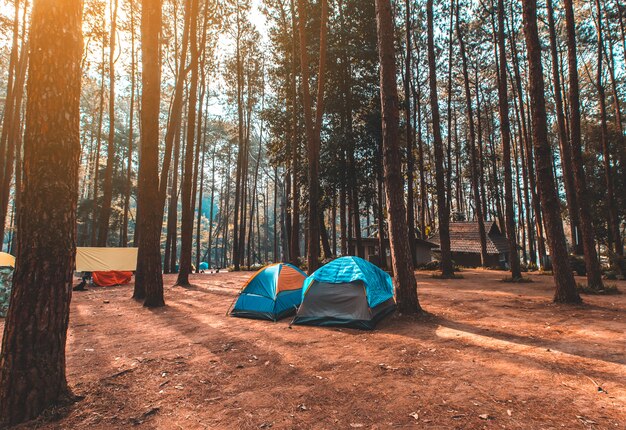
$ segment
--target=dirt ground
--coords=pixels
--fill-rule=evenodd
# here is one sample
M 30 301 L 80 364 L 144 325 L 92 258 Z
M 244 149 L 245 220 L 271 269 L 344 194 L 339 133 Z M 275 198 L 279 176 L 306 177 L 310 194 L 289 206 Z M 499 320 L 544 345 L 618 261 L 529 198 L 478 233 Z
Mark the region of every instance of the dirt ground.
M 614 296 L 584 296 L 585 304 L 577 307 L 551 304 L 553 284 L 550 276 L 531 275 L 533 283 L 511 284 L 501 282 L 504 272 L 464 270 L 462 280 L 435 280 L 429 272 L 416 272 L 421 302 L 429 314 L 419 319 L 395 315 L 383 321 L 374 332 L 289 325 L 290 319 L 275 323 L 227 317 L 226 312 L 249 273 L 193 274 L 191 288 L 172 287 L 175 277 L 165 275 L 167 307 L 151 311 L 130 299 L 133 287 L 95 288 L 73 296 L 68 343 L 68 380 L 75 393 L 85 398 L 69 407 L 55 411 L 23 428 L 251 429 L 353 429 L 422 428 L 445 429 L 511 428 L 524 429 L 626 429 L 626 294 Z M 613 282 L 626 293 L 626 282 Z

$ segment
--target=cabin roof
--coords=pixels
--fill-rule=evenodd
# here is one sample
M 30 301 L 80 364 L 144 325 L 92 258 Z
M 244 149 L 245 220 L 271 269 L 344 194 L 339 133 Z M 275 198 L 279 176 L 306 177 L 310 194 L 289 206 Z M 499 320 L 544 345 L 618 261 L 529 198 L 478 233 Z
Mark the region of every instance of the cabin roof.
M 450 224 L 451 252 L 476 253 L 480 254 L 481 250 L 479 227 L 478 222 L 454 222 Z M 487 250 L 488 254 L 499 254 L 509 252 L 509 247 L 507 239 L 500 231 L 495 221 L 485 221 L 485 227 L 487 234 Z M 438 245 L 437 250 L 439 250 L 440 239 L 438 233 L 429 239 Z

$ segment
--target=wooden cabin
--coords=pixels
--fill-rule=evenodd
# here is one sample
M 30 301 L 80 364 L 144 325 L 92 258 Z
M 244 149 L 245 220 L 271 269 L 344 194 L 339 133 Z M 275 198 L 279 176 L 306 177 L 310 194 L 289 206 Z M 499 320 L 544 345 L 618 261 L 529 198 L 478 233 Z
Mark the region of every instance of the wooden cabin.
M 452 258 L 456 265 L 467 267 L 477 267 L 481 266 L 481 246 L 478 222 L 452 222 L 450 225 L 450 234 Z M 506 237 L 500 230 L 495 221 L 485 221 L 485 227 L 487 234 L 487 248 L 488 258 L 486 264 L 487 267 L 498 268 L 507 268 L 509 263 L 509 245 Z M 429 239 L 438 245 L 433 251 L 436 257 L 440 259 L 440 250 L 439 246 L 440 240 L 438 233 Z

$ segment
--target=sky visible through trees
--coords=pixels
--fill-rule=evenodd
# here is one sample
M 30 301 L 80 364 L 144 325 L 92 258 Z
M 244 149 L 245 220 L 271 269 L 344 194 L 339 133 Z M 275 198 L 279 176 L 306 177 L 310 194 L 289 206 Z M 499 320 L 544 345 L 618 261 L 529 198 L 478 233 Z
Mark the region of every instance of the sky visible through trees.
M 192 12 L 189 0 L 162 1 L 159 176 L 164 205 L 162 240 L 165 272 L 179 270 L 181 214 L 193 202 L 192 250 L 191 262 L 210 261 L 212 266 L 250 266 L 280 259 L 303 264 L 308 252 L 309 185 L 305 101 L 320 118 L 319 222 L 321 259 L 348 253 L 365 255 L 361 238 L 386 236 L 386 215 L 382 165 L 377 46 L 374 4 L 342 0 L 329 3 L 328 36 L 320 46 L 320 3 L 279 0 L 202 1 Z M 548 227 L 542 213 L 539 172 L 534 152 L 531 85 L 522 9 L 517 2 L 455 1 L 433 4 L 434 65 L 428 60 L 426 2 L 392 2 L 399 101 L 404 192 L 410 235 L 425 240 L 439 235 L 439 207 L 445 200 L 448 221 L 496 221 L 520 249 L 515 256 L 524 269 L 544 267 L 550 254 Z M 568 253 L 583 256 L 598 284 L 598 272 L 590 261 L 623 265 L 624 199 L 624 144 L 622 116 L 626 49 L 624 7 L 619 0 L 586 2 L 551 2 L 538 8 L 538 34 L 542 45 L 540 58 L 545 85 L 548 147 Z M 77 244 L 117 246 L 137 245 L 137 176 L 140 160 L 142 75 L 141 4 L 124 1 L 89 0 L 84 2 L 81 110 L 81 151 Z M 3 250 L 14 250 L 21 170 L 23 117 L 31 3 L 20 0 L 1 5 L 3 36 L 0 40 L 3 103 L 2 168 Z M 444 200 L 437 199 L 436 151 L 441 149 Z M 437 95 L 441 144 L 434 132 L 432 99 Z M 571 6 L 575 61 L 571 63 L 567 13 Z M 306 6 L 305 40 L 301 36 L 298 16 Z M 306 69 L 302 69 L 301 42 L 307 43 Z M 317 98 L 320 69 L 324 75 L 321 99 Z M 183 184 L 189 184 L 193 198 L 184 198 Z M 321 49 L 328 50 L 327 58 L 318 66 Z M 507 134 L 502 130 L 503 113 L 508 116 Z M 198 75 L 198 88 L 190 88 L 192 76 Z M 304 83 L 312 90 L 303 99 Z M 579 80 L 573 84 L 572 63 Z M 435 88 L 427 80 L 435 72 Z
M 329 4 L 327 39 L 320 45 L 320 4 L 306 2 L 305 40 L 301 38 L 298 16 L 303 5 L 286 0 L 202 2 L 191 12 L 192 2 L 171 0 L 162 2 L 160 135 L 159 173 L 165 200 L 162 250 L 168 258 L 165 271 L 175 271 L 180 257 L 180 213 L 193 201 L 193 259 L 217 266 L 249 266 L 282 259 L 296 262 L 307 255 L 309 182 L 303 83 L 312 89 L 306 99 L 320 119 L 320 248 L 322 259 L 345 253 L 364 254 L 361 238 L 385 236 L 386 216 L 382 166 L 377 47 L 373 4 L 341 0 Z M 524 37 L 522 8 L 517 2 L 446 1 L 433 6 L 434 63 L 428 63 L 426 2 L 392 2 L 399 97 L 403 177 L 410 235 L 427 239 L 440 232 L 439 206 L 445 201 L 451 222 L 494 220 L 520 247 L 517 257 L 525 269 L 547 265 L 549 235 L 542 214 L 539 172 L 534 151 L 528 48 Z M 624 7 L 619 0 L 588 2 L 552 2 L 538 7 L 538 34 L 542 45 L 540 58 L 545 84 L 548 146 L 568 251 L 591 260 L 621 263 L 624 210 L 624 148 L 622 116 L 626 49 Z M 78 217 L 78 245 L 136 246 L 137 176 L 140 161 L 141 43 L 141 7 L 137 2 L 90 0 L 84 2 L 81 111 L 81 152 Z M 2 4 L 2 84 L 3 106 L 2 165 L 4 250 L 13 250 L 21 174 L 21 144 L 31 3 L 23 0 Z M 436 162 L 437 138 L 433 131 L 432 89 L 438 97 L 445 200 L 437 201 Z M 571 6 L 575 61 L 571 63 L 567 12 Z M 595 256 L 583 252 L 585 237 L 595 243 Z M 320 69 L 324 74 L 322 99 L 315 97 Z M 307 42 L 307 68 L 302 69 L 301 42 Z M 190 184 L 193 198 L 183 198 L 182 184 Z M 329 52 L 322 67 L 317 65 L 322 47 Z M 436 75 L 435 88 L 429 88 L 430 66 Z M 507 138 L 502 132 L 503 113 L 508 115 Z M 198 88 L 189 88 L 193 75 L 198 75 Z M 579 81 L 573 84 L 572 63 Z

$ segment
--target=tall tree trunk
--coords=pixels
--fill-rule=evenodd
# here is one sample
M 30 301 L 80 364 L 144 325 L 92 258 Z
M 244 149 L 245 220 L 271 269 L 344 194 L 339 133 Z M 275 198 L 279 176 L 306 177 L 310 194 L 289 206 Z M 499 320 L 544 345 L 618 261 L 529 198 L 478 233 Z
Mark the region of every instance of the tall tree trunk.
M 30 32 L 31 50 L 26 111 L 24 186 L 18 219 L 17 267 L 14 274 L 10 308 L 5 322 L 0 359 L 0 425 L 13 425 L 33 418 L 50 406 L 72 397 L 66 381 L 65 364 L 65 351 L 75 254 L 75 228 L 78 188 L 78 175 L 80 152 L 80 110 L 82 35 L 82 2 L 78 0 L 55 2 L 36 0 L 32 11 Z
M 332 238 L 331 236 L 332 246 L 332 257 L 336 257 L 338 248 L 337 247 L 337 190 L 333 188 L 332 192 L 332 196 L 331 223 L 331 230 Z
M 19 14 L 20 6 L 20 1 L 16 0 L 14 4 L 14 15 L 12 41 L 11 50 L 9 56 L 9 61 L 7 85 L 7 92 L 4 105 L 3 114 L 2 128 L 0 136 L 0 178 L 4 177 L 4 170 L 9 166 L 5 161 L 8 150 L 9 130 L 12 125 L 11 121 L 13 117 L 14 103 L 14 98 L 13 94 L 15 77 L 18 59 Z M 1 228 L 3 233 L 0 242 L 3 243 L 4 235 L 4 223 Z M 1 190 L 8 194 L 9 190 Z
M 273 252 L 272 256 L 274 262 L 282 261 L 279 255 L 278 227 L 278 203 L 279 193 L 278 164 L 274 168 L 273 183 L 274 181 L 273 193 L 274 197 L 273 202 L 272 224 L 273 228 Z
M 603 53 L 604 49 L 602 11 L 600 0 L 596 0 L 597 17 L 597 64 L 596 85 L 598 93 L 598 98 L 601 126 L 601 148 L 603 161 L 606 191 L 608 215 L 607 219 L 609 238 L 609 243 L 613 243 L 613 251 L 618 255 L 623 255 L 624 252 L 620 228 L 620 224 L 614 190 L 613 168 L 611 161 L 611 152 L 608 133 L 605 87 L 603 81 Z
M 164 305 L 161 263 L 160 241 L 163 208 L 160 204 L 159 176 L 158 172 L 159 158 L 159 122 L 161 71 L 160 54 L 160 40 L 162 16 L 161 0 L 142 0 L 141 38 L 142 42 L 142 90 L 140 116 L 141 124 L 141 143 L 138 182 L 138 208 L 137 221 L 139 232 L 138 266 L 136 271 L 135 288 L 133 297 L 137 299 L 145 299 L 144 306 L 157 307 Z
M 413 131 L 411 125 L 411 101 L 410 82 L 412 74 L 411 71 L 411 52 L 412 48 L 411 39 L 411 4 L 410 0 L 405 0 L 405 42 L 406 46 L 404 82 L 404 93 L 405 133 L 407 157 L 407 223 L 409 235 L 409 244 L 411 251 L 413 265 L 416 261 L 415 221 L 414 210 L 413 170 L 414 172 Z
M 176 74 L 176 80 L 173 99 L 168 120 L 165 138 L 165 148 L 159 182 L 159 192 L 161 215 L 163 217 L 167 192 L 168 179 L 174 143 L 176 136 L 180 134 L 184 101 L 184 93 L 186 78 L 192 66 L 187 66 L 186 61 L 189 45 L 189 30 L 191 19 L 190 0 L 185 0 L 185 7 L 183 33 L 182 43 L 180 57 Z
M 238 150 L 236 174 L 234 211 L 233 238 L 233 266 L 236 271 L 240 270 L 241 258 L 240 253 L 239 240 L 239 223 L 245 223 L 243 216 L 240 221 L 240 206 L 245 205 L 245 201 L 242 197 L 244 187 L 242 183 L 243 173 L 243 163 L 245 147 L 244 136 L 244 122 L 243 89 L 244 85 L 243 80 L 243 71 L 241 47 L 241 40 L 242 34 L 240 12 L 237 4 L 236 19 L 237 30 L 236 41 L 236 62 L 237 84 L 236 94 L 237 100 L 238 130 Z
M 208 245 L 208 252 L 207 263 L 210 270 L 212 267 L 212 260 L 213 238 L 214 206 L 215 208 L 214 198 L 215 200 L 215 163 L 217 144 L 217 139 L 213 144 L 212 156 L 211 183 L 210 207 L 209 212 L 209 222 Z
M 298 115 L 297 108 L 298 104 L 297 93 L 297 42 L 298 26 L 295 8 L 294 0 L 290 0 L 290 7 L 291 21 L 292 25 L 290 62 L 291 70 L 290 76 L 291 80 L 290 87 L 291 111 L 290 143 L 291 155 L 291 190 L 289 190 L 291 197 L 291 228 L 289 231 L 289 258 L 293 265 L 299 265 L 300 249 L 300 226 L 299 203 L 299 148 L 298 125 Z
M 222 244 L 222 266 L 226 268 L 228 260 L 228 241 L 230 206 L 231 183 L 230 178 L 231 172 L 230 168 L 231 152 L 231 146 L 228 147 L 227 166 L 227 173 L 225 177 L 226 183 L 226 191 L 225 196 L 221 196 L 221 207 L 219 212 L 220 214 L 220 222 L 224 221 L 223 226 L 224 231 L 222 237 L 223 237 Z
M 564 4 L 568 54 L 569 95 L 568 93 L 570 119 L 569 117 L 570 135 L 571 161 L 573 169 L 575 188 L 579 209 L 581 233 L 586 265 L 588 287 L 600 289 L 603 287 L 602 274 L 594 240 L 595 236 L 587 188 L 582 152 L 581 123 L 578 66 L 577 57 L 575 19 L 572 0 L 565 0 Z
M 386 191 L 390 245 L 395 284 L 399 312 L 410 314 L 422 312 L 418 299 L 416 283 L 409 243 L 404 198 L 399 139 L 399 103 L 396 82 L 395 49 L 394 44 L 394 27 L 390 0 L 375 0 L 376 12 L 378 48 L 380 67 L 380 80 L 383 146 L 383 159 Z
M 19 18 L 20 0 L 15 0 L 15 6 L 13 27 L 12 44 L 9 59 L 9 65 L 7 91 L 3 113 L 2 122 L 2 130 L 0 136 L 0 250 L 2 249 L 4 242 L 6 218 L 8 208 L 10 189 L 10 184 L 13 173 L 13 159 L 15 155 L 17 142 L 15 138 L 16 133 L 15 130 L 18 126 L 17 122 L 21 121 L 21 109 L 16 103 L 17 93 L 23 93 L 23 79 L 20 83 L 20 63 L 24 63 L 27 55 L 18 55 Z
M 201 232 L 202 220 L 203 202 L 204 180 L 205 155 L 206 149 L 204 144 L 202 147 L 202 155 L 200 163 L 200 180 L 198 185 L 199 187 L 197 203 L 198 210 L 197 210 L 196 233 L 196 273 L 199 273 L 201 260 L 202 260 L 201 253 Z
M 181 137 L 179 132 L 174 140 L 174 162 L 171 176 L 166 232 L 166 245 L 164 259 L 164 263 L 165 273 L 177 273 L 177 262 L 178 254 L 177 249 L 178 233 L 178 203 L 179 189 L 178 182 L 181 147 Z
M 249 198 L 248 194 L 249 190 L 248 183 L 249 168 L 250 146 L 251 141 L 250 136 L 251 123 L 252 103 L 250 79 L 250 70 L 247 68 L 246 79 L 242 80 L 243 86 L 247 91 L 247 97 L 245 105 L 245 109 L 243 119 L 243 138 L 242 165 L 240 181 L 241 183 L 241 199 L 239 220 L 239 240 L 234 243 L 238 248 L 238 252 L 240 264 L 243 263 L 245 253 L 246 237 L 246 227 L 247 211 L 249 204 Z M 242 104 L 244 99 L 244 93 L 242 90 Z
M 341 151 L 341 160 L 343 168 L 341 173 L 342 177 L 339 202 L 340 208 L 340 228 L 341 242 L 340 240 L 341 255 L 344 256 L 348 255 L 349 251 L 348 240 L 348 220 L 349 216 L 347 213 L 347 195 L 346 160 L 345 151 Z
M 100 160 L 102 140 L 102 128 L 104 116 L 105 66 L 105 44 L 104 37 L 102 41 L 101 58 L 101 72 L 100 79 L 99 102 L 98 127 L 97 136 L 97 144 L 94 167 L 93 194 L 91 221 L 91 227 L 90 242 L 92 246 L 97 246 L 98 220 L 98 203 L 99 181 Z
M 517 97 L 513 99 L 517 104 L 517 110 L 518 120 L 522 135 L 523 150 L 526 154 L 525 159 L 522 155 L 522 160 L 524 164 L 524 176 L 525 182 L 524 186 L 526 195 L 528 240 L 531 245 L 530 250 L 532 264 L 535 265 L 539 262 L 540 267 L 542 265 L 545 254 L 541 231 L 541 210 L 539 200 L 536 189 L 535 178 L 534 160 L 533 160 L 531 139 L 526 118 L 526 112 L 523 95 L 515 28 L 510 25 L 509 30 L 512 54 L 511 56 L 513 65 L 514 77 L 514 86 Z M 533 221 L 531 216 L 531 208 L 535 216 L 535 223 L 533 226 Z M 512 2 L 511 4 L 511 15 L 513 18 Z M 535 239 L 537 243 L 535 247 Z
M 382 140 L 378 141 L 377 162 L 377 212 L 376 214 L 378 226 L 378 240 L 379 244 L 380 266 L 383 270 L 387 268 L 386 249 L 385 225 L 383 205 L 384 195 L 384 176 L 383 153 Z
M 624 136 L 624 129 L 622 112 L 621 107 L 621 99 L 616 76 L 615 64 L 614 41 L 613 33 L 611 29 L 611 25 L 607 25 L 607 33 L 606 37 L 608 42 L 608 53 L 605 49 L 605 55 L 607 59 L 607 65 L 609 69 L 609 74 L 611 81 L 611 89 L 613 96 L 613 103 L 615 124 L 619 133 L 618 141 L 619 145 L 622 149 L 617 151 L 617 155 L 622 172 L 622 180 L 626 179 L 626 136 Z M 620 27 L 622 24 L 621 15 L 618 11 L 620 22 Z M 603 1 L 605 11 L 607 9 L 606 1 Z M 604 12 L 607 14 L 607 21 L 609 18 L 608 13 Z M 617 3 L 619 10 L 619 0 Z
M 311 107 L 311 97 L 309 87 L 309 63 L 308 59 L 306 25 L 308 20 L 305 0 L 298 0 L 300 55 L 300 59 L 302 82 L 303 104 L 308 161 L 309 166 L 308 173 L 309 200 L 308 205 L 308 227 L 307 262 L 309 273 L 313 272 L 319 267 L 320 247 L 320 213 L 319 202 L 320 198 L 319 181 L 319 165 L 321 124 L 324 108 L 323 103 L 324 93 L 326 58 L 326 44 L 328 5 L 326 0 L 321 0 L 320 42 L 316 114 L 314 119 Z
M 453 53 L 453 46 L 455 6 L 455 0 L 451 0 L 450 3 L 449 22 L 448 33 L 448 65 L 447 88 L 448 92 L 447 97 L 447 149 L 446 147 L 447 159 L 446 185 L 447 195 L 447 202 L 448 210 L 449 212 L 452 204 L 452 118 L 453 73 L 452 71 Z M 460 210 L 457 206 L 456 211 Z
M 198 58 L 199 50 L 197 40 L 197 27 L 199 4 L 199 0 L 191 0 L 190 13 L 190 45 L 191 59 L 190 63 L 191 71 L 188 106 L 186 136 L 186 143 L 181 195 L 182 212 L 181 217 L 181 245 L 179 269 L 176 285 L 181 286 L 189 286 L 189 277 L 191 271 L 192 259 L 193 231 L 194 208 L 192 204 L 192 186 L 194 159 L 195 140 L 196 110 L 198 86 Z
M 462 60 L 467 114 L 468 115 L 469 137 L 470 166 L 476 218 L 478 223 L 481 252 L 481 266 L 486 267 L 488 258 L 486 234 L 483 210 L 481 199 L 479 176 L 478 157 L 472 104 L 468 70 L 468 63 L 463 35 L 460 24 L 460 8 L 457 6 L 456 15 L 456 22 L 457 36 Z
M 512 184 L 511 149 L 511 140 L 508 99 L 508 90 L 506 74 L 506 59 L 504 19 L 504 0 L 498 0 L 498 33 L 497 37 L 499 52 L 499 70 L 498 83 L 500 126 L 502 143 L 504 174 L 506 229 L 507 236 L 510 250 L 509 255 L 511 274 L 513 279 L 522 279 L 520 267 L 515 227 L 514 200 Z
M 422 84 L 420 74 L 420 67 L 421 63 L 420 54 L 420 46 L 416 41 L 415 45 L 416 51 L 416 77 L 412 80 L 416 82 L 413 88 L 414 106 L 413 114 L 417 132 L 417 150 L 419 178 L 420 183 L 419 188 L 419 236 L 422 240 L 427 238 L 426 225 L 426 210 L 428 195 L 427 196 L 426 179 L 425 174 L 426 174 L 424 154 L 424 143 L 422 135 L 422 111 L 421 107 L 422 91 Z M 448 194 L 448 199 L 451 197 Z M 448 206 L 450 205 L 448 200 Z
M 252 250 L 254 242 L 253 227 L 254 229 L 253 222 L 255 216 L 258 216 L 259 209 L 258 200 L 258 184 L 259 170 L 262 153 L 262 144 L 263 122 L 261 122 L 258 150 L 254 170 L 251 204 L 248 233 L 248 246 L 247 263 L 250 268 L 253 264 L 253 259 Z M 260 248 L 256 250 L 260 253 Z
M 481 200 L 483 219 L 488 219 L 487 196 L 485 189 L 485 162 L 482 123 L 483 125 L 481 106 L 481 94 L 478 76 L 479 65 L 477 61 L 475 68 L 476 109 L 476 127 L 477 137 L 476 144 L 477 164 L 476 168 L 478 172 L 479 184 L 479 192 Z
M 109 225 L 111 210 L 113 168 L 115 156 L 115 55 L 117 31 L 117 18 L 118 0 L 113 0 L 111 15 L 111 23 L 109 45 L 109 126 L 108 135 L 107 158 L 103 190 L 103 198 L 102 205 L 99 216 L 98 241 L 97 242 L 98 246 L 105 247 L 108 239 Z
M 437 79 L 433 23 L 434 19 L 433 14 L 433 0 L 427 0 L 428 51 L 429 76 L 430 90 L 430 98 L 433 126 L 434 149 L 435 159 L 435 168 L 439 231 L 441 254 L 441 269 L 443 277 L 449 278 L 454 276 L 454 271 L 451 254 L 450 236 L 449 229 L 450 216 L 449 207 L 446 200 L 446 191 L 445 182 L 443 142 L 441 135 L 439 106 L 437 90 Z
M 580 226 L 578 202 L 576 198 L 572 162 L 572 152 L 566 128 L 561 89 L 561 83 L 559 69 L 559 60 L 553 7 L 552 0 L 547 0 L 548 21 L 550 38 L 550 48 L 552 64 L 552 73 L 554 90 L 555 106 L 557 121 L 563 180 L 565 188 L 572 235 L 572 244 L 575 254 L 581 254 L 584 252 L 581 240 L 578 240 L 580 233 Z
M 192 229 L 193 231 L 194 215 L 197 211 L 198 218 L 196 230 L 196 250 L 195 254 L 196 258 L 195 273 L 199 273 L 200 253 L 200 232 L 202 201 L 202 196 L 198 196 L 198 186 L 202 193 L 203 184 L 203 171 L 201 175 L 199 170 L 203 169 L 206 139 L 206 133 L 203 133 L 203 102 L 205 98 L 206 89 L 203 59 L 199 67 L 202 71 L 200 88 L 201 87 L 197 113 L 196 130 L 196 143 L 192 184 L 191 204 L 192 216 Z M 193 247 L 193 232 L 192 234 L 192 249 Z M 199 184 L 199 176 L 202 177 Z M 189 261 L 193 261 L 192 255 Z M 201 157 L 202 159 L 202 168 L 201 165 Z M 202 157 L 199 156 L 202 152 Z M 196 206 L 198 209 L 196 212 Z
M 6 114 L 12 114 L 12 118 L 7 118 L 8 128 L 8 135 L 6 160 L 0 160 L 0 163 L 5 162 L 4 175 L 1 186 L 0 211 L 0 250 L 4 242 L 4 231 L 8 209 L 11 181 L 15 173 L 15 177 L 14 198 L 13 203 L 15 209 L 20 191 L 21 156 L 22 136 L 23 131 L 22 126 L 22 107 L 24 92 L 24 85 L 28 63 L 28 44 L 25 40 L 25 29 L 22 38 L 22 45 L 20 49 L 19 59 L 15 75 L 14 86 L 11 92 L 13 100 L 12 112 Z M 13 239 L 15 230 L 14 229 L 11 238 Z
M 135 101 L 135 88 L 136 84 L 135 77 L 136 60 L 135 51 L 135 28 L 134 5 L 131 1 L 129 4 L 130 23 L 131 43 L 131 69 L 130 73 L 131 85 L 130 93 L 129 116 L 128 148 L 127 165 L 125 191 L 124 200 L 123 217 L 122 232 L 120 242 L 123 247 L 128 246 L 128 224 L 130 205 L 130 199 L 132 184 L 132 165 L 134 137 L 134 123 Z
M 548 240 L 551 253 L 553 270 L 556 287 L 554 301 L 562 303 L 580 303 L 581 299 L 576 289 L 576 285 L 569 262 L 561 216 L 559 200 L 552 170 L 552 152 L 548 141 L 547 124 L 547 117 L 545 105 L 543 70 L 541 60 L 541 44 L 538 33 L 537 24 L 537 11 L 536 0 L 523 0 L 523 23 L 526 42 L 529 68 L 529 84 L 530 106 L 532 117 L 532 127 L 533 143 L 536 162 L 537 179 Z

